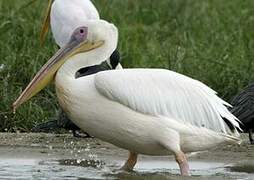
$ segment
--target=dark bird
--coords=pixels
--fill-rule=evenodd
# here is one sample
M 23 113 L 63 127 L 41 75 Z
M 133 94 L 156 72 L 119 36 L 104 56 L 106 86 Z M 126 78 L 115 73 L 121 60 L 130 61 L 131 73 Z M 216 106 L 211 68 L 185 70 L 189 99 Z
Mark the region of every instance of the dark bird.
M 233 107 L 233 108 L 230 109 L 231 113 L 233 114 L 242 122 L 241 127 L 242 128 L 244 132 L 248 132 L 249 134 L 249 139 L 251 144 L 254 144 L 254 140 L 252 136 L 252 132 L 254 129 L 254 83 L 252 83 L 241 91 L 239 94 L 234 97 L 231 103 Z
M 57 120 L 50 120 L 46 122 L 41 123 L 35 126 L 31 131 L 34 132 L 53 132 L 57 130 L 62 128 L 66 130 L 71 130 L 73 134 L 74 137 L 79 137 L 88 138 L 93 137 L 86 133 L 85 132 L 85 136 L 80 135 L 79 130 L 80 132 L 80 128 L 73 123 L 67 116 L 64 112 L 63 110 L 60 110 Z M 118 50 L 115 50 L 110 57 L 110 63 L 106 62 L 108 61 L 103 61 L 101 64 L 87 67 L 79 69 L 75 74 L 75 78 L 79 78 L 85 76 L 86 76 L 97 73 L 98 72 L 107 70 L 116 69 L 120 62 L 120 54 Z
M 85 133 L 85 136 L 83 136 L 77 131 L 80 131 L 80 128 L 73 123 L 61 109 L 59 112 L 59 114 L 57 120 L 50 120 L 46 122 L 41 123 L 37 125 L 33 128 L 30 130 L 33 132 L 47 132 L 45 133 L 53 132 L 57 132 L 57 130 L 63 129 L 67 130 L 71 130 L 73 134 L 74 137 L 80 137 L 87 138 L 91 137 L 89 134 Z

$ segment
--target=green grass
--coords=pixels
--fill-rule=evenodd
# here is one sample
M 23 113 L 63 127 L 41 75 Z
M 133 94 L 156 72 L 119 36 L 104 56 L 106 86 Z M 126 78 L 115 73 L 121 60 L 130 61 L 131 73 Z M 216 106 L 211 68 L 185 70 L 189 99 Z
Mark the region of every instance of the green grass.
M 254 0 L 161 0 L 157 1 L 151 0 L 94 0 L 96 6 L 101 14 L 102 18 L 112 22 L 118 27 L 120 36 L 119 41 L 119 49 L 121 53 L 124 67 L 153 67 L 170 69 L 192 77 L 205 83 L 217 91 L 224 99 L 229 100 L 242 88 L 254 79 L 254 13 Z M 46 60 L 55 52 L 57 48 L 51 35 L 47 39 L 45 46 L 41 48 L 38 39 L 44 10 L 46 6 L 46 0 L 39 0 L 25 8 L 31 0 L 0 0 L 0 130 L 12 131 L 19 130 L 26 131 L 30 129 L 34 123 L 44 121 L 51 117 L 55 117 L 58 108 L 53 85 L 44 90 L 26 104 L 19 108 L 14 115 L 11 110 L 11 105 L 23 89 Z

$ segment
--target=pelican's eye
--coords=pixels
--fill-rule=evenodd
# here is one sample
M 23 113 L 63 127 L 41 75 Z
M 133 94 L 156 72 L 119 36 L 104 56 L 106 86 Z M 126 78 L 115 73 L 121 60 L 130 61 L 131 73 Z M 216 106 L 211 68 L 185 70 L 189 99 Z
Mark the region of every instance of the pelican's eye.
M 79 30 L 79 35 L 82 37 L 87 36 L 88 30 L 88 28 L 86 27 L 82 27 L 77 29 Z
M 80 33 L 83 34 L 84 32 L 84 30 L 82 29 L 80 29 Z
M 78 28 L 73 32 L 71 40 L 72 39 L 73 39 L 77 42 L 81 42 L 85 40 L 87 37 L 88 32 L 88 28 L 86 27 L 80 27 Z

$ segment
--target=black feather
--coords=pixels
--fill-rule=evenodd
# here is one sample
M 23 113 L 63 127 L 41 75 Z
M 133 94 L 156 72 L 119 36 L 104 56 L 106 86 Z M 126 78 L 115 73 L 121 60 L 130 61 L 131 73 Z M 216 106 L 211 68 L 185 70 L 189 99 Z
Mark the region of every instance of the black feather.
M 251 143 L 254 143 L 252 136 L 252 131 L 254 128 L 254 83 L 252 83 L 241 91 L 239 94 L 235 96 L 231 102 L 233 108 L 230 109 L 231 113 L 235 115 L 242 123 L 241 125 L 240 123 L 241 128 L 246 132 L 249 132 L 249 135 Z

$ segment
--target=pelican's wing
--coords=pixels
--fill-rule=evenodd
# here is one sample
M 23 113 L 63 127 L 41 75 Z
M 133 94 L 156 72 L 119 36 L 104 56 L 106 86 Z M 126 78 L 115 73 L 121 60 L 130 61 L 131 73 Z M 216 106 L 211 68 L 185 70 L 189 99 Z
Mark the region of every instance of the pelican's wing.
M 236 119 L 227 109 L 225 105 L 230 106 L 230 105 L 218 97 L 214 91 L 202 83 L 198 81 L 172 71 L 159 69 L 126 69 L 122 70 L 117 70 L 101 72 L 95 75 L 95 86 L 100 93 L 111 100 L 118 102 L 136 111 L 147 114 L 157 116 L 165 116 L 179 121 L 183 123 L 187 123 L 199 127 L 205 127 L 214 131 L 227 133 L 229 130 L 222 117 L 228 119 L 234 126 L 239 127 L 239 125 Z
M 55 0 L 52 5 L 51 9 L 50 18 L 51 27 L 53 35 L 57 44 L 62 47 L 64 45 L 68 42 L 72 33 L 77 27 L 82 26 L 83 26 L 86 21 L 86 20 L 99 19 L 99 13 L 90 0 Z

